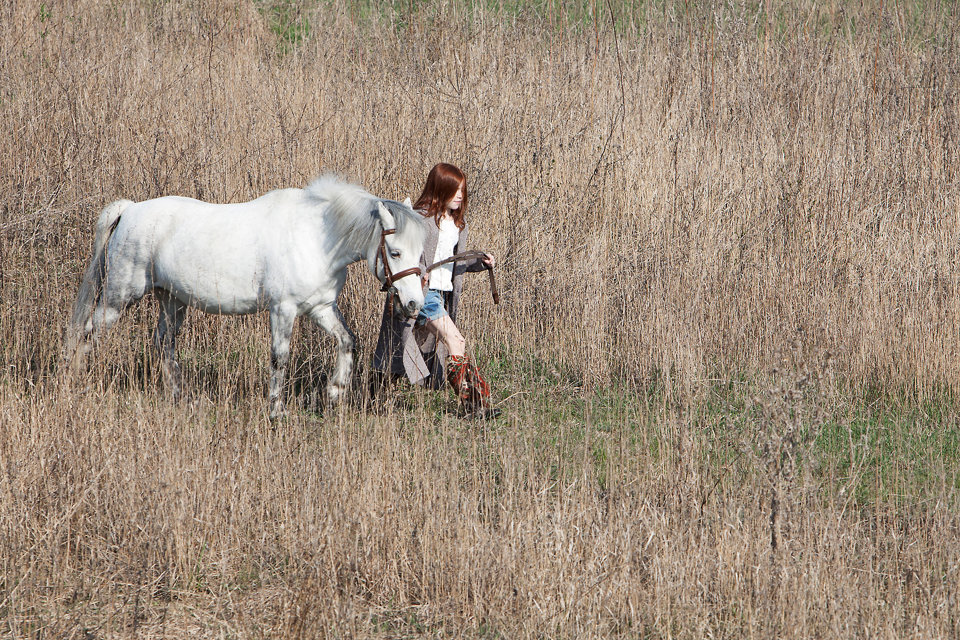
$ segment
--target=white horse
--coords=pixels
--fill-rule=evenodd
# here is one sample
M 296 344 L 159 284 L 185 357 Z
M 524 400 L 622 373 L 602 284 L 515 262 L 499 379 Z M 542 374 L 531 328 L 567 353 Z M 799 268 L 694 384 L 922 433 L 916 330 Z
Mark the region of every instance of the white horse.
M 283 414 L 282 388 L 286 372 L 292 328 L 296 316 L 307 314 L 338 341 L 338 358 L 327 388 L 328 399 L 335 404 L 351 383 L 355 340 L 336 303 L 345 282 L 347 265 L 365 258 L 371 271 L 397 299 L 397 310 L 413 317 L 424 302 L 418 268 L 424 237 L 421 217 L 411 209 L 409 199 L 403 203 L 379 199 L 362 189 L 329 176 L 318 179 L 304 189 L 275 190 L 247 203 L 213 204 L 172 195 L 138 203 L 122 199 L 105 207 L 97 223 L 92 258 L 84 274 L 67 331 L 65 357 L 71 369 L 91 348 L 89 337 L 96 338 L 116 322 L 123 310 L 153 290 L 162 308 L 154 337 L 166 384 L 178 398 L 180 390 L 180 372 L 175 353 L 176 336 L 189 305 L 210 313 L 241 314 L 269 310 L 272 342 L 270 391 L 271 419 Z

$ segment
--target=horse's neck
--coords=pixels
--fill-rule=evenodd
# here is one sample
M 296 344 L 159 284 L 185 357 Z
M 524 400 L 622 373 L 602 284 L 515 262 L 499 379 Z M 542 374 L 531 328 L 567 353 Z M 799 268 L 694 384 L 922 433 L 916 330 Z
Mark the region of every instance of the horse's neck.
M 324 245 L 327 249 L 330 272 L 339 272 L 347 268 L 351 264 L 368 258 L 369 245 L 373 232 L 368 233 L 354 226 L 363 224 L 365 220 L 347 220 L 332 218 L 338 214 L 328 209 L 320 215 L 315 209 L 307 215 L 307 224 L 314 226 L 314 232 L 325 238 Z
M 333 238 L 331 257 L 332 260 L 331 265 L 334 271 L 341 271 L 351 264 L 367 259 L 368 243 L 349 231 L 338 231 L 342 236 L 338 238 Z
M 331 256 L 331 266 L 333 271 L 338 272 L 344 270 L 351 264 L 365 260 L 366 256 L 363 249 L 359 249 L 349 245 L 345 240 L 341 239 L 334 246 L 334 250 Z

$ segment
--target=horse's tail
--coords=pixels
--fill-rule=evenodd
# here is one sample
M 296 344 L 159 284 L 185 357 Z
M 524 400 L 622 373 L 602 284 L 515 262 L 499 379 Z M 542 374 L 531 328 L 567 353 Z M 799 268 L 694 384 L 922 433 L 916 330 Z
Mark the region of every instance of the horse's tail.
M 106 269 L 106 246 L 124 210 L 134 202 L 128 200 L 118 200 L 105 207 L 97 220 L 92 256 L 84 274 L 72 311 L 71 319 L 68 325 L 64 355 L 68 361 L 72 360 L 80 340 L 89 330 L 88 326 L 94 309 L 99 300 Z

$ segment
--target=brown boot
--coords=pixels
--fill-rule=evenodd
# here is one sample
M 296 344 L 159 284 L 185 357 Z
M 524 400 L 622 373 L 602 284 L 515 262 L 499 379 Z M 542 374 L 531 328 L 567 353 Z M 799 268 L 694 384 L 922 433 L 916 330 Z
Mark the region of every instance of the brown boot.
M 465 415 L 471 415 L 484 418 L 492 418 L 500 415 L 500 411 L 492 406 L 489 386 L 480 373 L 478 369 L 468 356 L 449 356 L 446 363 L 447 367 L 447 379 L 460 401 L 461 409 Z

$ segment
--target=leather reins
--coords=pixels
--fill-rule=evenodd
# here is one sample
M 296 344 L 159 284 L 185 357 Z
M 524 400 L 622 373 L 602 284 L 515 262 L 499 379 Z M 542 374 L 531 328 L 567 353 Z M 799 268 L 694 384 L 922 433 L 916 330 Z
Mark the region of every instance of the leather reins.
M 385 239 L 387 235 L 391 235 L 396 233 L 396 228 L 392 229 L 383 229 L 381 235 L 377 256 L 377 261 L 383 262 L 384 279 L 381 291 L 384 292 L 389 291 L 395 281 L 410 275 L 420 275 L 422 270 L 418 267 L 412 267 L 396 273 L 392 272 L 387 259 L 387 253 Z
M 482 259 L 486 257 L 486 253 L 481 251 L 467 251 L 455 255 L 451 257 L 432 264 L 425 269 L 427 273 L 440 266 L 448 263 L 471 259 Z M 495 304 L 499 304 L 499 295 L 494 274 L 493 268 L 489 266 L 485 265 L 487 271 L 489 275 L 489 279 L 492 297 Z
M 420 267 L 412 267 L 393 274 L 387 259 L 387 253 L 385 240 L 387 235 L 396 234 L 396 229 L 382 229 L 376 260 L 383 263 L 384 279 L 381 291 L 386 292 L 392 288 L 395 281 L 410 275 L 422 275 Z M 427 273 L 438 267 L 448 263 L 472 259 L 482 259 L 486 257 L 486 253 L 481 251 L 467 251 L 455 255 L 443 260 L 433 263 L 426 268 Z M 499 294 L 494 274 L 493 267 L 485 265 L 489 278 L 491 292 L 494 304 L 499 304 Z M 392 295 L 389 304 L 392 309 Z

